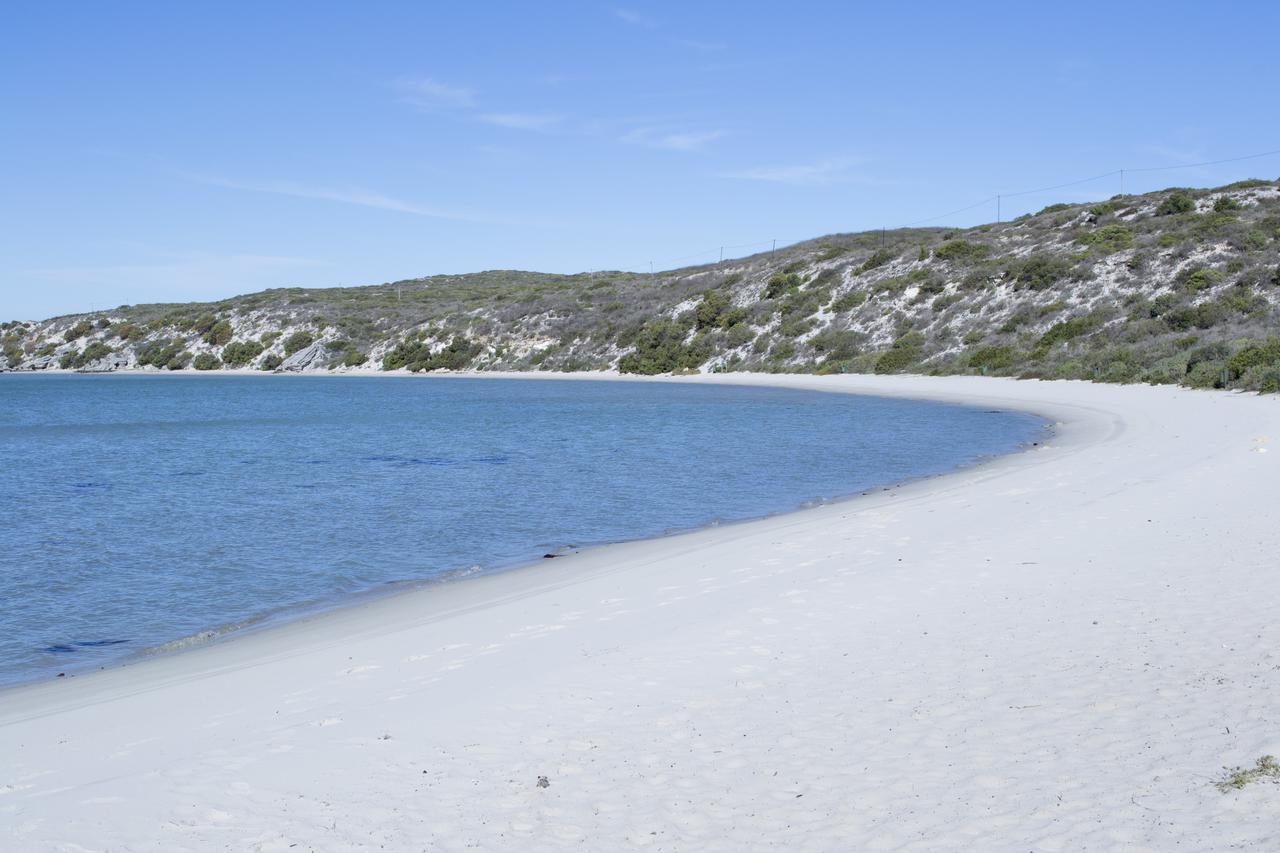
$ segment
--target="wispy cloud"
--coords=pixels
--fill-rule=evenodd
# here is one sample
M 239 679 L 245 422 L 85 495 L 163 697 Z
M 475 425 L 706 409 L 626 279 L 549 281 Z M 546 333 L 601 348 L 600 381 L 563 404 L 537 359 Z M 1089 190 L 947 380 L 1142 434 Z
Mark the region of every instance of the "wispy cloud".
M 425 108 L 437 108 L 442 106 L 455 107 L 464 107 L 472 105 L 475 100 L 475 93 L 472 89 L 442 82 L 431 78 L 421 77 L 419 78 L 404 78 L 396 82 L 396 87 L 402 92 L 404 101 Z
M 841 183 L 864 182 L 866 179 L 850 171 L 860 162 L 852 158 L 830 158 L 809 163 L 761 167 L 726 173 L 722 176 L 730 178 L 796 185 L 807 185 L 811 186 Z
M 695 131 L 685 131 L 673 132 L 651 127 L 639 127 L 628 132 L 620 138 L 624 143 L 640 145 L 652 148 L 677 151 L 694 151 L 702 149 L 709 143 L 724 136 L 725 132 L 721 130 Z
M 358 188 L 337 188 L 283 181 L 249 182 L 202 175 L 184 175 L 190 180 L 204 184 L 238 190 L 341 203 L 426 217 L 459 221 L 479 222 L 488 220 L 467 214 L 424 206 L 376 192 Z
M 640 27 L 650 29 L 654 28 L 658 25 L 655 20 L 632 9 L 626 8 L 614 8 L 613 10 L 615 17 L 632 26 Z
M 547 130 L 561 122 L 562 117 L 557 115 L 525 113 L 488 113 L 476 116 L 479 121 L 497 126 L 514 129 L 539 131 Z

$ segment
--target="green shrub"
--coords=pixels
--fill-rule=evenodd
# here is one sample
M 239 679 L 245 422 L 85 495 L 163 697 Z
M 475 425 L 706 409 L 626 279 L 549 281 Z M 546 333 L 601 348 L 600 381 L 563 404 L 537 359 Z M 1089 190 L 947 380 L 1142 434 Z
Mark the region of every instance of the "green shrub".
M 201 353 L 196 355 L 192 363 L 192 367 L 197 370 L 206 371 L 218 369 L 222 367 L 222 363 L 219 358 L 210 353 Z
M 1100 320 L 1093 315 L 1085 315 L 1056 323 L 1039 338 L 1032 351 L 1032 358 L 1040 359 L 1056 344 L 1074 339 L 1089 333 L 1100 325 Z
M 1228 213 L 1241 210 L 1242 206 L 1231 196 L 1223 195 L 1214 200 L 1213 211 L 1220 213 Z
M 859 270 L 861 272 L 866 272 L 887 264 L 897 257 L 896 253 L 887 249 L 878 249 L 864 261 Z
M 1170 310 L 1163 314 L 1162 318 L 1172 331 L 1184 331 L 1194 328 L 1205 329 L 1213 327 L 1224 320 L 1227 313 L 1219 302 L 1205 302 L 1195 306 L 1181 306 Z
M 921 301 L 926 298 L 931 296 L 935 296 L 944 292 L 946 286 L 945 281 L 937 277 L 930 277 L 921 281 L 918 286 L 917 291 L 916 300 Z
M 815 322 L 810 318 L 796 316 L 784 321 L 778 326 L 778 333 L 781 337 L 793 339 L 803 335 L 813 328 Z
M 852 290 L 842 296 L 835 301 L 832 306 L 832 310 L 838 314 L 842 314 L 847 313 L 859 307 L 866 302 L 867 298 L 866 292 L 862 290 Z
M 1011 271 L 1019 288 L 1025 287 L 1037 291 L 1047 289 L 1059 281 L 1071 275 L 1073 268 L 1069 262 L 1059 257 L 1046 254 L 1033 254 L 1022 260 Z
M 247 364 L 259 356 L 264 350 L 263 345 L 255 341 L 236 341 L 228 344 L 223 348 L 221 356 L 222 360 L 227 366 L 236 367 Z
M 285 355 L 290 356 L 314 343 L 315 338 L 310 332 L 303 330 L 294 333 L 285 339 L 283 346 Z
M 1009 346 L 990 346 L 975 350 L 968 358 L 968 363 L 970 367 L 985 373 L 989 370 L 997 370 L 1006 369 L 1014 365 L 1017 353 L 1016 348 Z
M 783 295 L 791 293 L 799 289 L 802 284 L 800 276 L 793 272 L 775 273 L 768 280 L 763 295 L 763 299 L 773 299 Z
M 60 367 L 64 369 L 78 369 L 113 353 L 113 349 L 100 341 L 93 341 L 84 350 L 78 353 L 71 352 L 64 355 L 60 360 Z
M 78 339 L 89 333 L 93 328 L 92 322 L 85 320 L 81 320 L 65 331 L 63 336 L 65 341 L 69 343 Z
M 1244 379 L 1243 384 L 1252 390 L 1267 394 L 1280 393 L 1280 369 L 1267 369 L 1265 370 L 1254 370 L 1249 372 Z
M 115 325 L 113 328 L 113 334 L 119 339 L 133 342 L 144 338 L 144 330 L 136 324 L 131 322 L 124 322 Z
M 180 339 L 159 339 L 142 345 L 137 351 L 137 358 L 140 366 L 151 366 L 176 370 L 185 367 L 190 360 L 190 353 L 183 351 L 184 342 Z
M 1176 280 L 1183 289 L 1193 293 L 1216 286 L 1223 280 L 1224 275 L 1221 271 L 1208 267 L 1189 267 L 1179 273 Z
M 1185 384 L 1193 388 L 1220 388 L 1225 387 L 1224 362 L 1214 360 L 1198 362 L 1190 366 L 1184 380 Z
M 203 333 L 202 337 L 205 342 L 217 346 L 221 346 L 230 342 L 233 336 L 233 332 L 231 324 L 226 320 L 220 320 Z
M 907 333 L 899 337 L 876 361 L 874 367 L 874 372 L 878 374 L 898 373 L 917 363 L 922 356 L 922 336 L 916 333 Z
M 22 334 L 8 334 L 4 336 L 2 343 L 2 351 L 10 366 L 15 366 L 23 360 L 25 354 L 21 341 Z
M 794 357 L 796 350 L 794 343 L 789 340 L 782 340 L 774 343 L 769 353 L 769 359 L 773 361 L 783 361 Z
M 1268 241 L 1266 234 L 1262 231 L 1258 229 L 1250 229 L 1240 240 L 1240 244 L 1239 248 L 1247 252 L 1259 252 L 1266 248 Z
M 218 320 L 214 314 L 206 313 L 190 321 L 186 325 L 190 330 L 202 335 L 206 333 L 210 330 L 217 324 Z M 175 325 L 180 325 L 176 322 Z
M 1188 213 L 1195 210 L 1195 202 L 1189 195 L 1181 191 L 1175 191 L 1164 197 L 1154 212 L 1158 216 L 1167 216 Z
M 348 348 L 343 355 L 342 364 L 348 367 L 355 367 L 365 364 L 368 360 L 368 355 L 360 350 L 353 348 Z
M 1261 344 L 1249 344 L 1226 360 L 1225 367 L 1228 372 L 1229 378 L 1236 379 L 1252 368 L 1261 368 L 1280 367 L 1280 338 L 1271 338 Z
M 933 250 L 934 257 L 941 260 L 960 263 L 978 260 L 987 256 L 991 252 L 990 247 L 984 244 L 970 242 L 962 239 L 952 239 L 943 243 Z
M 685 332 L 670 320 L 655 320 L 645 325 L 636 339 L 635 351 L 624 356 L 618 361 L 619 372 L 652 375 L 699 367 L 711 354 L 705 343 L 696 338 L 693 344 L 686 346 L 684 342 Z
M 262 371 L 272 371 L 278 369 L 283 362 L 283 358 L 277 354 L 269 354 L 262 359 L 259 366 Z
M 1100 227 L 1095 230 L 1082 234 L 1076 238 L 1076 243 L 1090 247 L 1105 254 L 1111 254 L 1133 247 L 1133 233 L 1127 226 L 1119 224 L 1113 224 Z
M 437 352 L 433 353 L 429 342 L 419 340 L 402 342 L 384 357 L 382 370 L 405 368 L 413 372 L 433 371 L 442 369 L 457 370 L 465 369 L 482 349 L 481 345 L 471 342 L 463 335 L 455 335 L 448 345 Z
M 695 328 L 700 330 L 712 328 L 727 328 L 742 322 L 745 318 L 745 310 L 732 308 L 730 296 L 722 291 L 709 290 L 704 292 L 702 300 L 695 310 Z
M 755 333 L 746 323 L 742 323 L 730 327 L 725 337 L 725 343 L 727 347 L 732 348 L 740 347 L 752 341 L 755 337 Z
M 853 358 L 860 353 L 861 345 L 864 335 L 852 330 L 845 330 L 837 331 L 827 330 L 813 337 L 809 342 L 816 352 L 827 357 L 828 360 L 845 361 Z
M 958 294 L 944 294 L 936 297 L 929 306 L 934 313 L 939 313 L 960 301 L 962 297 Z

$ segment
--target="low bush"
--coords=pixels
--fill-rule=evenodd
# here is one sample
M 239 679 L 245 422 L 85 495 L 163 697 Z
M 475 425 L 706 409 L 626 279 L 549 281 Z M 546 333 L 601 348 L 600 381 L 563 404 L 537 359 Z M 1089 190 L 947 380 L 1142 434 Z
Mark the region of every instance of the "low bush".
M 73 352 L 65 354 L 60 361 L 60 367 L 64 369 L 79 369 L 93 362 L 111 355 L 115 350 L 100 341 L 94 341 L 78 353 Z
M 66 330 L 63 336 L 65 341 L 69 343 L 79 339 L 93 330 L 93 324 L 87 320 L 81 320 Z
M 773 274 L 767 281 L 762 298 L 771 299 L 794 292 L 801 287 L 802 281 L 799 275 L 793 271 Z
M 968 366 L 985 373 L 989 370 L 1002 370 L 1014 366 L 1018 352 L 1013 346 L 990 346 L 975 350 L 968 357 Z
M 1185 269 L 1178 275 L 1176 280 L 1180 287 L 1192 293 L 1215 286 L 1223 281 L 1224 275 L 1220 270 L 1208 267 L 1190 267 Z
M 1038 339 L 1031 353 L 1032 357 L 1037 359 L 1042 358 L 1054 345 L 1081 337 L 1096 329 L 1100 324 L 1099 319 L 1091 315 L 1083 315 L 1054 324 Z
M 702 300 L 695 310 L 695 328 L 700 330 L 715 328 L 729 328 L 743 322 L 746 317 L 746 312 L 742 309 L 734 309 L 729 295 L 721 291 L 709 290 L 704 292 Z
M 636 339 L 635 351 L 624 356 L 618 361 L 619 372 L 651 375 L 698 367 L 710 356 L 709 348 L 696 337 L 691 345 L 684 344 L 685 333 L 678 325 L 668 320 L 655 320 L 645 325 Z
M 307 331 L 303 330 L 292 334 L 283 342 L 284 352 L 286 356 L 290 356 L 314 343 L 315 339 L 313 334 Z
M 221 357 L 223 362 L 230 367 L 238 367 L 248 364 L 260 355 L 265 350 L 260 342 L 252 341 L 235 341 L 226 345 L 222 351 Z
M 1033 254 L 1022 260 L 1009 271 L 1019 289 L 1024 287 L 1036 291 L 1048 289 L 1058 282 L 1069 277 L 1073 270 L 1072 264 L 1060 257 L 1046 254 Z
M 1133 247 L 1133 233 L 1126 225 L 1113 224 L 1100 227 L 1094 230 L 1082 234 L 1075 239 L 1078 244 L 1088 246 L 1093 249 L 1104 254 L 1112 254 Z
M 429 342 L 419 340 L 402 342 L 384 357 L 382 370 L 405 368 L 413 372 L 426 372 L 443 369 L 456 370 L 465 369 L 482 349 L 481 345 L 470 341 L 465 336 L 455 335 L 447 346 L 433 353 Z
M 860 354 L 862 341 L 866 337 L 861 333 L 851 330 L 842 330 L 838 331 L 828 330 L 812 337 L 809 342 L 816 352 L 824 356 L 829 360 L 844 361 L 851 359 Z
M 755 336 L 755 332 L 746 323 L 741 323 L 731 327 L 726 334 L 724 340 L 726 346 L 730 348 L 737 348 L 751 342 Z
M 1195 210 L 1195 202 L 1187 193 L 1180 191 L 1175 191 L 1164 197 L 1154 212 L 1158 216 L 1167 216 L 1188 213 Z
M 953 262 L 966 262 L 978 260 L 987 256 L 991 251 L 989 246 L 960 239 L 952 239 L 943 243 L 933 250 L 934 257 L 941 260 Z
M 112 332 L 118 339 L 134 342 L 142 339 L 145 334 L 145 330 L 140 326 L 131 322 L 125 322 L 114 325 Z
M 865 303 L 867 299 L 867 295 L 865 291 L 861 290 L 853 290 L 836 299 L 832 306 L 832 310 L 838 314 L 842 314 L 847 313 L 859 307 Z
M 874 372 L 878 374 L 887 374 L 901 372 L 916 364 L 922 358 L 922 336 L 915 333 L 907 333 L 895 340 L 891 347 L 879 356 L 875 363 Z
M 1263 342 L 1247 345 L 1226 360 L 1225 367 L 1230 379 L 1237 379 L 1251 369 L 1256 368 L 1280 368 L 1280 338 L 1271 338 Z
M 861 265 L 859 269 L 860 272 L 866 272 L 877 268 L 889 263 L 897 257 L 896 253 L 887 249 L 878 249 L 869 256 Z
M 202 337 L 205 342 L 217 346 L 221 346 L 230 342 L 233 336 L 233 330 L 231 324 L 226 320 L 219 320 L 203 333 Z
M 151 366 L 176 370 L 187 366 L 191 358 L 191 354 L 183 349 L 184 343 L 182 339 L 159 339 L 143 345 L 136 351 L 137 359 L 140 366 Z
M 222 367 L 222 363 L 218 357 L 210 353 L 201 353 L 196 355 L 191 365 L 194 369 L 204 371 L 215 370 Z

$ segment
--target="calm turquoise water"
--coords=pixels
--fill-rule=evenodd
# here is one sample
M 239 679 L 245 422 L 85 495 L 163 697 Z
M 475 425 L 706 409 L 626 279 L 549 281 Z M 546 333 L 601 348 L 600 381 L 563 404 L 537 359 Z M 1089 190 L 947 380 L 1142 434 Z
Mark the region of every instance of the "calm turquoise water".
M 395 581 L 426 580 L 524 562 L 556 549 L 653 536 L 721 521 L 752 518 L 967 464 L 1040 437 L 1044 422 L 1031 416 L 928 403 L 769 389 L 635 383 L 433 379 L 5 375 L 0 384 L 0 684 L 107 664 L 176 640 L 299 607 L 340 602 L 344 596 Z

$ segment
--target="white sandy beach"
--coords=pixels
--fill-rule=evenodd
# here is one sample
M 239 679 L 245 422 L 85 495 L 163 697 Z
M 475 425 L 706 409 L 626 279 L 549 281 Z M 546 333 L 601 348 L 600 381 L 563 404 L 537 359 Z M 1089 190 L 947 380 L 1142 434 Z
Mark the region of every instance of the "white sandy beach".
M 0 848 L 8 851 L 423 850 L 1207 851 L 1280 850 L 1280 785 L 1263 782 L 1224 794 L 1214 787 L 1224 768 L 1280 752 L 1280 399 L 1179 389 L 963 378 L 730 375 L 668 381 L 743 382 L 949 400 L 1029 410 L 1061 423 L 1048 445 L 977 468 L 798 513 L 657 540 L 601 548 L 524 569 L 389 597 L 176 655 L 0 693 Z

